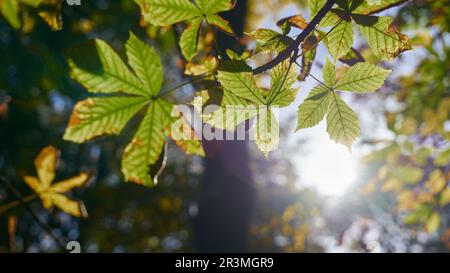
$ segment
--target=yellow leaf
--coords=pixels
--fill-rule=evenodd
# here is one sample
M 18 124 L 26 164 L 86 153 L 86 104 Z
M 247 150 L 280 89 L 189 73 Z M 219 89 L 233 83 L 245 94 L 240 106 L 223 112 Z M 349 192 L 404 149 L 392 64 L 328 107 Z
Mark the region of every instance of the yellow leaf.
M 51 209 L 53 205 L 51 198 L 51 193 L 47 191 L 40 193 L 39 196 L 41 200 L 42 204 L 45 209 Z
M 58 31 L 62 29 L 63 25 L 61 11 L 61 0 L 48 0 L 45 4 L 40 7 L 40 12 L 39 10 L 38 14 L 48 25 L 53 31 Z
M 88 180 L 89 175 L 86 173 L 82 173 L 77 176 L 60 182 L 55 184 L 51 187 L 51 191 L 57 193 L 63 193 L 68 191 L 72 189 L 72 188 L 79 187 L 83 186 Z
M 41 190 L 41 186 L 40 182 L 38 178 L 29 176 L 25 176 L 24 179 L 24 180 L 28 185 L 34 192 L 39 193 Z
M 83 203 L 72 200 L 68 198 L 64 195 L 56 193 L 52 193 L 51 196 L 51 200 L 55 206 L 59 208 L 63 211 L 67 213 L 76 217 L 87 217 L 87 213 L 84 207 Z
M 40 182 L 42 185 L 41 190 L 48 189 L 53 180 L 55 176 L 55 172 L 56 164 L 58 156 L 58 150 L 52 146 L 48 146 L 43 149 L 35 160 L 35 165 L 38 175 Z
M 56 162 L 57 162 L 59 155 L 59 151 L 51 145 L 43 149 L 35 160 L 35 165 L 38 177 L 25 176 L 24 180 L 32 190 L 38 194 L 44 208 L 49 209 L 53 207 L 54 205 L 63 211 L 76 217 L 85 217 L 87 213 L 82 202 L 69 199 L 68 197 L 62 194 L 70 190 L 75 187 L 83 186 L 88 180 L 89 176 L 87 173 L 81 173 L 77 176 L 52 185 L 55 175 Z

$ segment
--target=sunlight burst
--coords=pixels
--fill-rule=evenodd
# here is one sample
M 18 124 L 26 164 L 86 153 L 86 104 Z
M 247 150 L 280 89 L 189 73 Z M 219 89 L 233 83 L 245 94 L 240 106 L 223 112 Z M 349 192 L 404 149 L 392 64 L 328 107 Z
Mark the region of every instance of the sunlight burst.
M 346 147 L 336 144 L 325 137 L 317 140 L 311 143 L 311 149 L 307 156 L 302 161 L 302 165 L 300 171 L 301 181 L 316 188 L 320 194 L 335 196 L 342 196 L 355 181 L 358 169 L 356 155 L 348 151 Z

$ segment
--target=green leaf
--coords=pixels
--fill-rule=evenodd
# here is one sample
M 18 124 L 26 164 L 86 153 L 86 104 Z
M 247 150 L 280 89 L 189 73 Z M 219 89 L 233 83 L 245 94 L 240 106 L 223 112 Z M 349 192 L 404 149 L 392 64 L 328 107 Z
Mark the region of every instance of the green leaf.
M 76 63 L 74 59 L 69 59 L 69 65 L 71 69 L 71 77 L 76 80 L 88 89 L 89 92 L 96 93 L 110 93 L 123 92 L 136 95 L 147 95 L 151 93 L 144 89 L 139 79 L 132 73 L 113 49 L 108 44 L 101 40 L 95 40 L 97 51 L 103 70 L 100 74 L 95 74 L 87 71 Z
M 308 3 L 308 5 L 310 13 L 310 18 L 313 18 L 324 5 L 325 5 L 326 1 L 327 0 L 309 0 Z
M 199 18 L 195 18 L 190 22 L 189 26 L 185 29 L 180 38 L 180 42 L 179 43 L 183 56 L 189 61 L 195 56 L 197 52 L 198 36 L 201 24 L 203 20 L 200 16 Z
M 359 122 L 358 118 L 351 108 L 334 92 L 331 95 L 329 109 L 327 116 L 327 131 L 331 138 L 338 143 L 346 145 L 350 151 L 351 146 L 354 141 L 360 134 L 360 129 Z
M 349 17 L 345 14 L 345 11 L 341 9 L 331 9 L 324 17 L 319 24 L 320 27 L 331 27 L 336 25 L 340 22 L 341 18 Z M 341 20 L 346 20 L 344 19 L 343 19 Z
M 217 15 L 207 15 L 206 18 L 207 22 L 217 27 L 221 30 L 231 35 L 234 35 L 234 32 L 228 22 L 228 21 Z
M 391 71 L 383 69 L 375 65 L 364 62 L 363 63 L 359 63 L 349 68 L 336 85 L 334 89 L 340 90 L 351 91 L 361 93 L 373 92 L 378 89 L 383 85 L 385 80 Z
M 333 57 L 335 61 L 346 54 L 349 51 L 353 44 L 353 33 L 351 20 L 347 20 L 343 19 L 328 35 L 324 41 L 330 53 Z
M 248 100 L 257 104 L 265 104 L 265 100 L 261 94 L 260 90 L 257 86 L 251 70 L 245 62 L 241 61 L 227 61 L 229 62 L 224 62 L 218 72 L 218 80 L 225 90 L 231 92 L 235 95 Z
M 381 59 L 391 60 L 398 56 L 402 52 L 412 49 L 411 44 L 407 36 L 398 32 L 393 22 L 391 17 L 385 16 L 380 17 L 357 15 L 351 15 L 359 27 L 368 44 L 378 58 Z
M 155 96 L 158 94 L 162 84 L 163 78 L 163 71 L 159 55 L 157 54 L 155 50 L 138 39 L 134 34 L 130 32 L 130 37 L 126 44 L 127 54 L 129 63 L 138 77 L 142 84 L 145 89 L 150 91 L 151 95 Z
M 150 23 L 155 25 L 162 26 L 166 26 L 170 25 L 197 17 L 201 16 L 200 10 L 192 3 L 188 0 L 135 0 L 140 6 L 145 20 Z
M 406 2 L 405 0 L 364 0 L 360 5 L 355 8 L 354 7 L 353 13 L 360 14 L 365 14 L 365 15 L 378 13 L 384 10 L 392 7 L 397 6 Z M 355 1 L 353 2 L 357 2 L 359 1 Z
M 152 102 L 138 130 L 133 139 L 124 150 L 122 161 L 122 171 L 124 174 L 127 181 L 131 181 L 142 185 L 151 186 L 155 184 L 150 175 L 150 166 L 156 163 L 159 159 L 165 143 L 165 129 L 170 123 L 170 114 L 172 107 L 171 103 L 159 99 L 153 102 Z
M 335 86 L 336 82 L 336 70 L 334 64 L 330 62 L 331 61 L 327 58 L 325 63 L 323 67 L 322 73 L 324 81 L 330 88 L 333 88 Z
M 140 97 L 111 97 L 107 98 L 91 98 L 78 102 L 74 108 L 70 120 L 63 138 L 74 142 L 81 143 L 93 139 L 93 138 L 111 134 L 119 134 L 127 123 L 148 101 L 146 98 Z
M 8 22 L 13 28 L 18 29 L 21 27 L 21 22 L 19 16 L 19 1 L 17 0 L 4 0 L 0 1 L 0 12 L 2 15 Z
M 224 92 L 219 89 L 212 89 L 214 90 L 203 91 L 199 92 L 192 103 L 197 111 L 202 114 L 202 120 L 213 127 L 224 130 L 230 131 L 234 131 L 238 125 L 247 120 L 252 118 L 257 115 L 258 107 L 252 103 L 235 95 L 230 92 Z M 210 106 L 211 108 L 206 109 L 205 106 Z
M 271 110 L 266 108 L 264 108 L 258 112 L 258 116 L 257 121 L 255 127 L 254 134 L 255 142 L 259 150 L 261 150 L 267 159 L 269 153 L 277 148 L 279 144 L 280 137 L 280 133 L 278 121 L 276 120 L 275 116 Z
M 268 52 L 277 51 L 275 52 L 280 52 L 287 48 L 293 40 L 289 37 L 272 30 L 268 29 L 258 29 L 249 33 L 245 34 L 260 43 L 263 51 Z
M 267 97 L 268 104 L 279 107 L 283 107 L 287 106 L 295 100 L 298 90 L 297 88 L 293 88 L 294 83 L 296 82 L 297 72 L 295 65 L 290 63 L 290 59 L 286 59 L 271 70 L 270 74 L 271 78 L 271 85 Z
M 71 72 L 75 79 L 87 87 L 90 92 L 114 93 L 120 91 L 130 94 L 130 96 L 121 96 L 90 98 L 80 102 L 75 106 L 65 134 L 64 138 L 76 142 L 82 142 L 106 134 L 119 134 L 130 119 L 144 106 L 150 104 L 146 114 L 136 134 L 125 150 L 122 160 L 122 170 L 127 180 L 146 185 L 154 185 L 157 176 L 164 166 L 166 153 L 162 153 L 165 143 L 165 137 L 171 122 L 176 121 L 171 116 L 172 104 L 157 97 L 163 78 L 160 60 L 155 51 L 130 33 L 130 38 L 126 44 L 127 54 L 130 65 L 134 70 L 135 74 L 130 71 L 117 54 L 104 42 L 97 39 L 96 44 L 99 61 L 102 67 L 101 71 L 96 73 L 88 72 L 92 67 L 87 64 L 77 65 L 74 60 L 70 60 Z M 200 152 L 199 147 L 192 144 L 184 150 L 189 153 Z M 176 142 L 180 145 L 188 145 L 187 143 Z M 92 58 L 86 58 L 89 62 Z
M 308 96 L 303 103 L 299 106 L 298 111 L 298 123 L 296 131 L 305 128 L 313 127 L 323 120 L 328 110 L 330 99 L 332 95 L 331 91 L 327 88 L 323 86 L 317 86 L 311 90 Z
M 198 6 L 203 14 L 207 15 L 214 14 L 225 11 L 227 11 L 233 8 L 235 1 L 233 0 L 195 0 L 195 2 Z

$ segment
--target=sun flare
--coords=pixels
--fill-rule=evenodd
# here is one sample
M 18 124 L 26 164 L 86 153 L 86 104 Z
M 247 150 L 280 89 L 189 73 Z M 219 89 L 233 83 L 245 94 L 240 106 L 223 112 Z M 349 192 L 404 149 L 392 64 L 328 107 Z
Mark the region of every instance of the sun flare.
M 356 180 L 358 169 L 356 155 L 349 152 L 347 148 L 341 145 L 338 145 L 330 140 L 326 137 L 318 138 L 310 143 L 311 149 L 301 161 L 300 172 L 301 182 L 311 186 L 317 189 L 319 193 L 331 196 L 342 196 Z

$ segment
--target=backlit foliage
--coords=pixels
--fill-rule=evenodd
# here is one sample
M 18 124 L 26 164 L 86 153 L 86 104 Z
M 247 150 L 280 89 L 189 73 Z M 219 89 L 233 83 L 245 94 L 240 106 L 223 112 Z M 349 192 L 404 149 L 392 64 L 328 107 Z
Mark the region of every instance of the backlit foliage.
M 227 107 L 236 107 L 237 123 L 256 117 L 254 136 L 256 144 L 266 157 L 279 143 L 279 125 L 270 108 L 288 106 L 294 102 L 298 89 L 293 87 L 297 77 L 297 59 L 312 50 L 323 40 L 335 62 L 326 61 L 322 80 L 299 109 L 298 129 L 314 126 L 327 115 L 327 130 L 331 138 L 349 148 L 360 133 L 358 117 L 340 97 L 337 91 L 349 91 L 359 93 L 373 92 L 382 86 L 389 72 L 375 65 L 363 62 L 347 68 L 347 72 L 336 78 L 335 65 L 338 60 L 352 50 L 353 39 L 352 20 L 358 25 L 375 55 L 382 59 L 392 59 L 405 50 L 410 49 L 407 37 L 397 31 L 390 17 L 375 17 L 370 15 L 394 3 L 390 1 L 375 5 L 370 1 L 336 1 L 336 5 L 321 21 L 320 27 L 332 27 L 328 30 L 313 29 L 310 35 L 315 35 L 316 43 L 291 52 L 270 71 L 271 85 L 268 91 L 258 87 L 254 78 L 254 71 L 246 62 L 253 55 L 239 56 L 227 49 L 230 60 L 225 60 L 223 55 L 219 56 L 219 64 L 215 77 L 221 88 L 209 92 L 223 92 L 227 100 Z M 163 152 L 167 131 L 173 121 L 170 115 L 173 105 L 159 96 L 159 92 L 162 82 L 162 69 L 157 52 L 132 34 L 126 46 L 129 65 L 133 68 L 133 73 L 104 41 L 96 40 L 96 48 L 103 70 L 100 74 L 87 71 L 70 59 L 72 77 L 86 87 L 90 92 L 110 94 L 120 92 L 129 95 L 121 96 L 89 98 L 78 103 L 75 107 L 64 138 L 79 143 L 107 134 L 119 134 L 131 118 L 145 106 L 149 107 L 136 135 L 124 151 L 122 169 L 126 180 L 146 185 L 152 185 L 162 165 L 160 158 L 165 156 Z M 189 61 L 196 55 L 199 31 L 203 21 L 218 27 L 229 34 L 233 33 L 227 22 L 216 14 L 233 8 L 234 1 L 228 0 L 202 1 L 174 0 L 138 0 L 144 20 L 153 25 L 166 26 L 186 21 L 188 25 L 181 35 L 179 44 L 184 57 Z M 265 53 L 286 52 L 294 40 L 288 37 L 290 26 L 306 28 L 308 23 L 300 17 L 293 17 L 280 22 L 283 33 L 262 29 L 251 32 L 247 35 L 256 40 Z M 326 6 L 324 1 L 310 1 L 310 11 L 313 16 Z M 185 70 L 195 75 L 214 71 L 217 67 L 208 63 L 204 72 L 193 71 L 189 63 Z M 238 108 L 244 106 L 253 106 L 258 109 L 243 116 Z M 232 129 L 236 124 L 229 126 L 219 121 L 218 128 Z M 314 63 L 315 54 L 309 55 L 308 67 Z M 304 70 L 300 78 L 304 79 L 309 72 Z M 200 144 L 196 144 L 199 150 L 198 154 L 202 154 Z M 203 117 L 204 122 L 212 119 Z M 224 112 L 220 108 L 216 114 Z

